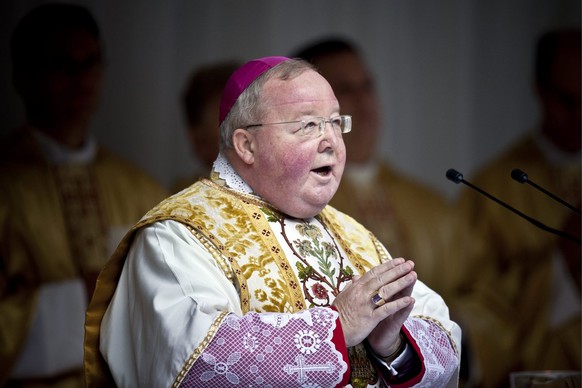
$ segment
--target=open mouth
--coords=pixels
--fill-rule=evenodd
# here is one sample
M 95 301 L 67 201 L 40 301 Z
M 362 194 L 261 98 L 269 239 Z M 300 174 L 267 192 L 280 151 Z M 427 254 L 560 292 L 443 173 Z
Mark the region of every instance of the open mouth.
M 324 176 L 326 176 L 330 174 L 331 172 L 331 167 L 329 166 L 322 166 L 322 167 L 314 169 L 312 171 L 319 175 Z

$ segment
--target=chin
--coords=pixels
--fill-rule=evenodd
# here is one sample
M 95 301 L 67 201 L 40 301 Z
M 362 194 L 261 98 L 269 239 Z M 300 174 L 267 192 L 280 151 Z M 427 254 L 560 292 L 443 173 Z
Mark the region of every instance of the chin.
M 286 214 L 294 218 L 301 219 L 308 219 L 313 217 L 319 214 L 327 204 L 327 203 L 320 206 L 314 205 L 305 205 L 291 209 L 280 209 Z

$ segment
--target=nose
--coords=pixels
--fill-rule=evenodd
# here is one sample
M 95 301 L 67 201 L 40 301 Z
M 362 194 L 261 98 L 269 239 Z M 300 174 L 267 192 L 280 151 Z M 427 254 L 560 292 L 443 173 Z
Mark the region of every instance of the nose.
M 333 127 L 331 120 L 324 120 L 320 126 L 320 134 L 321 140 L 319 146 L 319 151 L 322 152 L 329 151 L 333 151 L 337 148 L 340 141 L 343 141 L 342 137 L 336 133 L 336 131 Z

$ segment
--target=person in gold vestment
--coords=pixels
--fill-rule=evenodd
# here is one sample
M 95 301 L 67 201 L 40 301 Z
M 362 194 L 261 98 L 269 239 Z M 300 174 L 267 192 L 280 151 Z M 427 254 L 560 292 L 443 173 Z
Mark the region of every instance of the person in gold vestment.
M 158 204 L 126 236 L 100 275 L 86 319 L 85 363 L 88 388 L 115 384 L 122 387 L 146 386 L 217 387 L 231 386 L 314 387 L 350 386 L 354 387 L 411 386 L 457 387 L 461 330 L 450 318 L 445 301 L 416 277 L 414 261 L 392 257 L 375 236 L 354 219 L 328 205 L 340 182 L 345 162 L 344 138 L 351 130 L 351 116 L 341 114 L 339 104 L 330 85 L 308 62 L 276 56 L 251 60 L 237 69 L 226 84 L 219 110 L 221 145 L 210 178 L 201 180 Z
M 471 240 L 484 246 L 470 261 L 470 270 L 465 273 L 466 285 L 461 306 L 462 317 L 458 317 L 473 347 L 471 354 L 481 387 L 508 386 L 510 372 L 533 370 L 581 370 L 580 246 L 536 227 L 467 187 L 459 198 L 459 210 L 468 217 L 474 236 Z M 580 215 L 576 213 L 527 184 L 522 184 L 511 179 L 511 173 L 515 168 L 523 170 L 531 181 L 575 206 L 580 207 L 581 173 L 580 145 L 581 125 L 581 104 L 580 29 L 566 29 L 548 32 L 542 36 L 537 44 L 535 90 L 542 109 L 539 128 L 527 134 L 482 168 L 468 180 L 549 227 L 569 232 L 574 237 L 580 238 Z
M 346 140 L 347 156 L 345 172 L 337 192 L 331 201 L 331 205 L 355 218 L 369 229 L 396 254 L 413 259 L 416 264 L 415 269 L 424 282 L 444 296 L 448 295 L 453 285 L 442 269 L 446 265 L 455 245 L 452 240 L 453 222 L 447 200 L 433 189 L 396 169 L 378 154 L 377 149 L 381 134 L 382 126 L 379 102 L 375 87 L 375 82 L 362 54 L 353 42 L 341 37 L 328 37 L 309 43 L 298 49 L 292 56 L 301 58 L 313 63 L 331 85 L 342 108 L 353 115 L 354 127 L 358 129 L 358 134 Z
M 161 186 L 139 169 L 98 145 L 88 128 L 99 101 L 104 64 L 98 25 L 85 7 L 61 4 L 45 4 L 30 11 L 18 24 L 12 38 L 13 79 L 16 90 L 24 102 L 26 123 L 2 139 L 0 149 L 0 385 L 8 387 L 84 387 L 83 367 L 83 345 L 85 312 L 99 271 L 127 230 L 152 206 L 167 195 Z
M 231 59 L 204 65 L 196 69 L 189 79 L 182 98 L 182 106 L 187 125 L 187 134 L 192 153 L 199 166 L 189 177 L 183 177 L 177 180 L 172 191 L 177 192 L 191 185 L 191 183 L 199 179 L 208 177 L 219 150 L 219 128 L 216 121 L 222 91 L 229 77 L 239 64 Z

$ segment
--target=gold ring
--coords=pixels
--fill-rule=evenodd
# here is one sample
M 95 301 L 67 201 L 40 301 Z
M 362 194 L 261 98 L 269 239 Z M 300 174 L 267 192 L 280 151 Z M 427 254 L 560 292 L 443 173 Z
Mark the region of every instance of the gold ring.
M 386 300 L 382 298 L 379 294 L 379 293 L 374 294 L 371 299 L 372 303 L 379 307 L 385 304 L 386 302 Z

